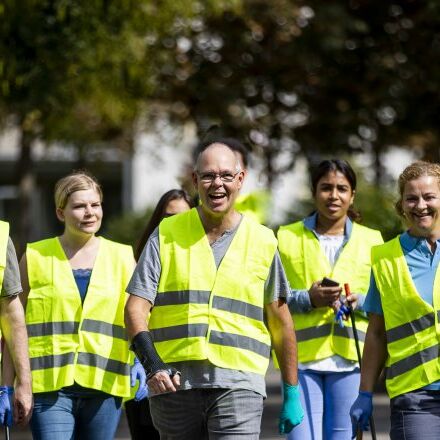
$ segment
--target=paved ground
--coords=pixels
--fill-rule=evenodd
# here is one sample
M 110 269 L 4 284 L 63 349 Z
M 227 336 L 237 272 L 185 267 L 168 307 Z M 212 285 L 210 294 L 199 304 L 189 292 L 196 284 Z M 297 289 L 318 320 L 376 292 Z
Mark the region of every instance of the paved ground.
M 279 378 L 279 373 L 270 368 L 267 377 L 267 389 L 268 397 L 265 402 L 265 407 L 263 415 L 262 430 L 260 438 L 266 440 L 278 440 L 282 438 L 277 432 L 277 419 L 281 401 Z M 374 412 L 377 434 L 377 440 L 384 440 L 389 438 L 388 434 L 389 428 L 389 398 L 384 394 L 376 394 L 374 398 Z M 116 440 L 129 440 L 130 436 L 124 413 L 118 428 Z M 11 440 L 31 440 L 31 435 L 28 429 L 24 430 L 18 430 L 14 428 L 11 432 Z M 366 440 L 371 440 L 371 433 L 366 433 L 363 438 Z M 3 434 L 0 434 L 1 439 Z

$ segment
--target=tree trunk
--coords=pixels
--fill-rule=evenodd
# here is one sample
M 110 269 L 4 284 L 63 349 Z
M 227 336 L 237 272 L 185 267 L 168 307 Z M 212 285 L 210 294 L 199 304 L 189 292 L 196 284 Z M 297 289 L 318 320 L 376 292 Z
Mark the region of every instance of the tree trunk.
M 375 142 L 373 151 L 374 157 L 374 163 L 373 163 L 375 174 L 375 184 L 379 189 L 384 180 L 384 169 L 382 165 L 381 157 L 382 151 L 381 140 L 380 142 L 379 136 L 376 142 Z
M 19 256 L 25 251 L 26 243 L 30 241 L 32 237 L 33 228 L 32 215 L 32 204 L 33 196 L 35 193 L 35 180 L 34 169 L 32 159 L 32 136 L 24 130 L 22 128 L 22 133 L 20 149 L 20 158 L 19 158 L 17 170 L 19 194 L 19 236 L 17 249 Z

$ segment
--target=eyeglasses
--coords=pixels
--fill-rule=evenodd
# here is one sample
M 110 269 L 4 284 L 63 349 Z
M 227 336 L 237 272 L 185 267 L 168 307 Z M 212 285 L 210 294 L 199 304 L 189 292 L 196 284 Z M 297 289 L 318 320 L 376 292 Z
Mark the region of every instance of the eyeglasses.
M 206 183 L 215 181 L 215 180 L 218 176 L 222 182 L 230 182 L 234 181 L 235 177 L 242 171 L 239 171 L 234 174 L 228 172 L 218 173 L 197 173 L 201 181 Z

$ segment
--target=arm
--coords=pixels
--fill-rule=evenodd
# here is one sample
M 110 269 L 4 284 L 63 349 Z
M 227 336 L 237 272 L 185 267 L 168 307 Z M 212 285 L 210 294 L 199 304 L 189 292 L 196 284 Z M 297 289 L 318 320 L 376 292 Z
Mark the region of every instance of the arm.
M 377 379 L 384 365 L 387 358 L 386 335 L 383 316 L 375 313 L 371 313 L 364 347 L 362 368 L 361 369 L 361 379 L 359 395 L 353 404 L 350 410 L 350 415 L 352 423 L 352 437 L 356 436 L 359 432 L 368 430 L 369 425 L 373 410 L 373 390 Z
M 147 300 L 138 296 L 134 295 L 130 295 L 127 301 L 125 308 L 125 323 L 128 335 L 131 341 L 139 332 L 148 331 L 147 325 L 147 321 L 148 315 L 152 307 L 151 303 Z
M 304 289 L 292 289 L 289 293 L 287 299 L 287 303 L 291 314 L 292 313 L 306 313 L 312 310 L 312 306 L 308 290 Z
M 16 424 L 23 425 L 29 421 L 32 409 L 32 397 L 31 374 L 28 353 L 28 341 L 23 307 L 18 297 L 6 298 L 1 298 L 0 309 L 0 321 L 3 335 L 9 352 L 6 356 L 6 364 L 11 357 L 16 376 L 14 398 L 14 420 Z M 11 381 L 13 379 L 12 366 L 5 365 L 5 380 Z
M 362 359 L 360 391 L 373 392 L 374 387 L 378 377 L 386 361 L 388 355 L 387 352 L 385 325 L 383 316 L 371 312 Z
M 297 425 L 301 422 L 304 416 L 303 410 L 300 401 L 297 370 L 297 347 L 293 323 L 287 306 L 283 300 L 279 299 L 270 303 L 265 306 L 268 327 L 272 340 L 272 345 L 275 351 L 280 367 L 281 373 L 283 380 L 283 402 L 280 414 L 279 423 L 279 430 L 280 434 L 287 434 Z
M 286 304 L 283 300 L 277 300 L 265 306 L 268 327 L 272 340 L 272 345 L 275 351 L 280 367 L 282 377 L 284 382 L 293 385 L 298 384 L 297 371 L 297 349 L 293 323 L 290 313 Z
M 148 300 L 131 294 L 125 307 L 125 323 L 129 337 L 132 341 L 132 345 L 137 357 L 149 375 L 148 384 L 155 394 L 167 392 L 176 392 L 176 387 L 180 386 L 180 375 L 162 361 L 154 346 L 152 337 L 146 324 L 148 315 L 152 306 Z
M 29 285 L 27 271 L 26 257 L 24 254 L 18 269 L 15 251 L 12 242 L 8 246 L 8 254 L 7 269 L 16 273 L 16 277 L 21 278 L 21 284 L 23 292 L 19 295 L 11 296 L 2 298 L 0 308 L 0 322 L 6 343 L 5 348 L 3 362 L 3 380 L 9 385 L 13 385 L 16 376 L 14 397 L 13 401 L 14 411 L 14 419 L 17 424 L 23 425 L 27 423 L 30 417 L 32 409 L 32 398 L 31 377 L 28 353 L 28 341 L 25 320 L 24 309 L 19 300 L 26 302 L 27 296 L 29 292 Z M 20 277 L 18 274 L 19 269 Z

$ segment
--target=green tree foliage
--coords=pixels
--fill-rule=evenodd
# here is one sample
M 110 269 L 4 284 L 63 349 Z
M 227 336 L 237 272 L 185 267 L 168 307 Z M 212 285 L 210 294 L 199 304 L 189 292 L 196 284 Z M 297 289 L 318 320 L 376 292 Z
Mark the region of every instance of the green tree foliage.
M 26 242 L 31 222 L 29 208 L 35 181 L 32 172 L 32 145 L 35 140 L 58 141 L 77 146 L 81 151 L 90 146 L 105 146 L 109 143 L 128 150 L 131 146 L 132 135 L 136 119 L 152 95 L 157 83 L 155 76 L 156 65 L 161 65 L 172 55 L 157 44 L 174 24 L 177 18 L 187 19 L 204 11 L 214 14 L 237 2 L 208 0 L 202 5 L 196 1 L 165 0 L 154 2 L 147 0 L 91 0 L 84 2 L 73 2 L 66 0 L 1 0 L 0 5 L 0 115 L 3 122 L 12 120 L 21 132 L 21 155 L 17 172 L 21 202 L 21 239 Z
M 383 185 L 379 187 L 364 179 L 361 172 L 356 173 L 360 178 L 358 184 L 358 189 L 356 193 L 354 207 L 359 210 L 362 217 L 362 224 L 381 231 L 384 241 L 389 240 L 402 232 L 404 228 L 402 221 L 394 209 L 394 205 L 398 197 L 393 185 Z
M 141 213 L 128 213 L 112 218 L 108 223 L 104 235 L 108 238 L 121 243 L 129 244 L 135 249 L 139 240 L 149 221 L 153 211 L 151 207 Z
M 376 181 L 383 182 L 382 153 L 388 145 L 402 145 L 420 148 L 428 158 L 438 159 L 439 66 L 431 61 L 439 58 L 440 47 L 437 26 L 440 10 L 439 2 L 388 2 L 355 0 L 343 1 L 252 0 L 244 3 L 241 12 L 227 11 L 220 16 L 207 16 L 185 22 L 172 29 L 166 44 L 175 52 L 174 63 L 169 63 L 161 72 L 161 87 L 157 89 L 159 98 L 171 103 L 176 117 L 196 119 L 201 133 L 213 122 L 222 124 L 225 130 L 246 138 L 265 160 L 269 186 L 277 174 L 293 167 L 297 154 L 304 154 L 312 162 L 319 160 L 322 154 L 370 153 L 375 157 Z

